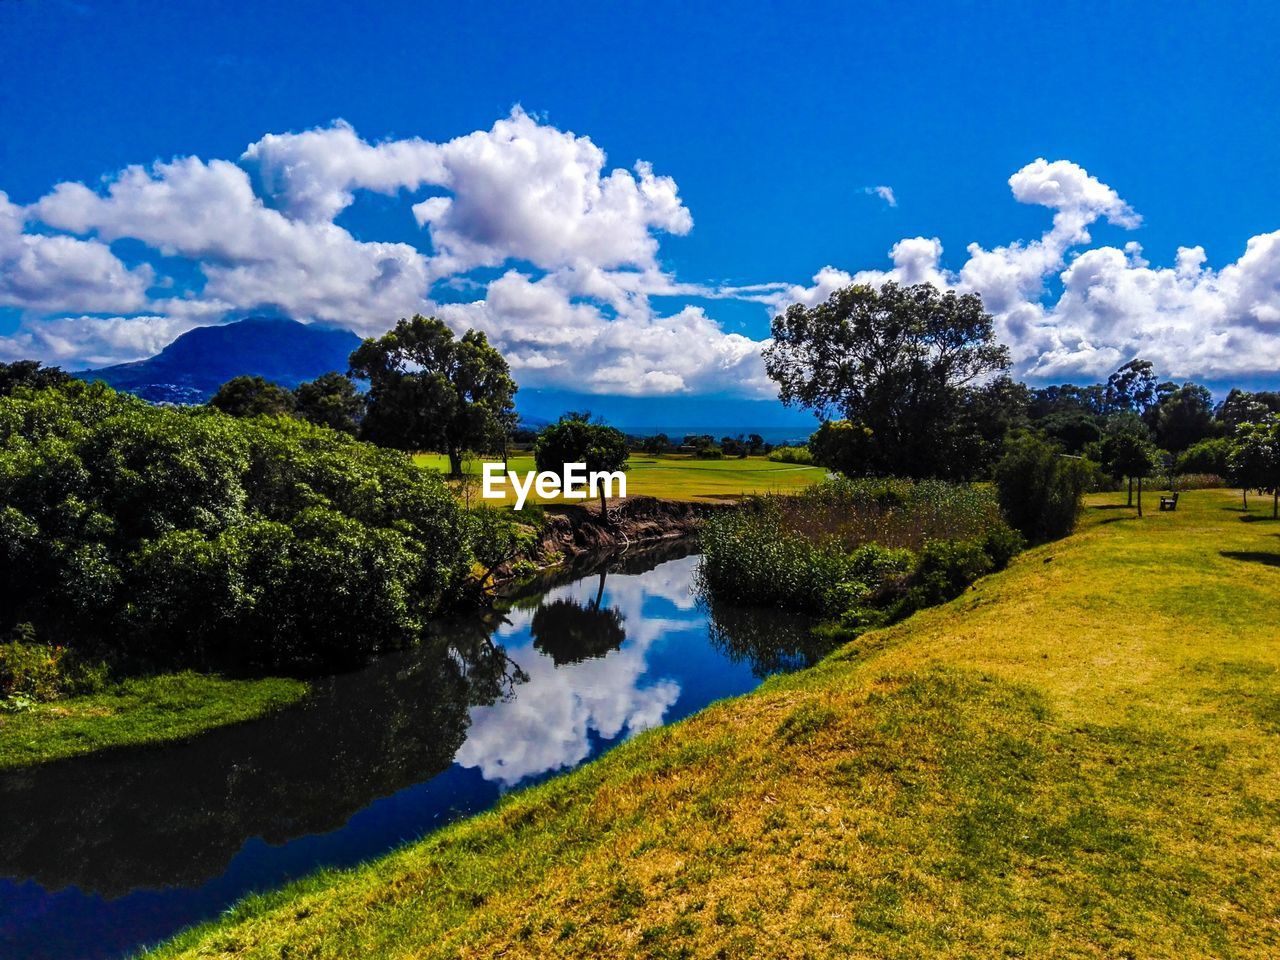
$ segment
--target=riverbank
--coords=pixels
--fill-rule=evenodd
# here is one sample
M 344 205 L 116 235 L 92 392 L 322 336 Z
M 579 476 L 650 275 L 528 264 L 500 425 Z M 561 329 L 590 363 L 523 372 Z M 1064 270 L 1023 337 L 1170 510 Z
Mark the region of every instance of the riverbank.
M 286 678 L 230 679 L 191 672 L 128 679 L 102 692 L 33 705 L 18 712 L 0 713 L 0 771 L 77 756 L 105 749 L 129 747 L 186 739 L 214 728 L 255 719 L 300 700 L 308 690 L 305 682 Z
M 1029 551 L 954 602 L 863 637 L 811 670 L 767 682 L 758 692 L 713 706 L 683 723 L 646 734 L 577 772 L 512 796 L 498 808 L 356 870 L 318 875 L 283 891 L 247 900 L 223 919 L 160 948 L 156 956 L 319 957 L 850 955 L 889 957 L 984 955 L 1204 957 L 1273 955 L 1280 941 L 1274 904 L 1280 903 L 1280 657 L 1272 626 L 1280 579 L 1277 525 L 1239 510 L 1237 493 L 1208 490 L 1184 493 L 1177 512 L 1135 517 L 1112 495 L 1092 497 L 1082 529 L 1070 539 Z

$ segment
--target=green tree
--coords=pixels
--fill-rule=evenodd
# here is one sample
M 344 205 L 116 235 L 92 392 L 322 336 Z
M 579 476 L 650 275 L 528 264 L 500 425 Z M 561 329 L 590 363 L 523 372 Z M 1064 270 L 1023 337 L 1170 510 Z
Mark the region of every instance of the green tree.
M 590 412 L 569 412 L 540 433 L 534 447 L 535 462 L 538 470 L 560 473 L 567 463 L 585 463 L 588 473 L 626 471 L 629 452 L 626 437 L 620 430 L 592 420 Z M 608 521 L 605 485 L 598 485 L 602 519 Z
M 993 320 L 976 294 L 943 293 L 927 283 L 903 288 L 890 281 L 879 289 L 859 283 L 835 292 L 825 302 L 812 307 L 794 304 L 772 322 L 772 342 L 764 351 L 766 371 L 779 385 L 783 403 L 811 408 L 824 421 L 834 414 L 871 431 L 873 448 L 868 471 L 916 476 L 947 476 L 956 473 L 957 444 L 964 432 L 956 429 L 963 412 L 963 397 L 973 384 L 1010 366 L 1008 351 L 994 339 Z
M 1124 364 L 1113 373 L 1108 380 L 1105 393 L 1107 409 L 1112 412 L 1131 412 L 1142 415 L 1156 400 L 1157 381 L 1152 362 L 1136 358 Z
M 72 377 L 57 367 L 43 367 L 41 363 L 33 360 L 19 360 L 11 363 L 0 363 L 0 396 L 7 396 L 19 387 L 38 389 L 62 385 L 70 381 Z
M 292 415 L 295 410 L 295 399 L 291 391 L 259 376 L 238 376 L 224 383 L 210 400 L 209 404 L 222 412 L 235 417 L 249 417 L 261 415 L 272 416 Z
M 1142 488 L 1143 478 L 1151 474 L 1160 463 L 1159 452 L 1150 440 L 1144 424 L 1135 414 L 1124 414 L 1113 418 L 1102 444 L 1103 464 L 1116 478 L 1128 478 L 1129 488 L 1128 505 L 1133 505 L 1133 483 L 1137 480 L 1137 512 L 1139 517 L 1143 516 L 1142 503 Z
M 458 339 L 442 320 L 415 315 L 379 338 L 366 339 L 349 358 L 352 375 L 370 382 L 367 411 L 361 430 L 362 437 L 380 445 L 411 451 L 441 449 L 449 458 L 451 475 L 460 477 L 465 450 L 505 451 L 506 438 L 516 425 L 514 398 L 517 386 L 510 376 L 507 362 L 480 331 L 470 330 Z
M 1213 435 L 1214 429 L 1212 396 L 1206 387 L 1187 381 L 1182 386 L 1174 387 L 1162 396 L 1155 409 L 1154 428 L 1157 443 L 1163 448 L 1178 454 L 1197 442 Z
M 1009 523 L 1032 543 L 1044 542 L 1066 536 L 1074 530 L 1080 510 L 1088 472 L 1086 462 L 1078 458 L 1063 456 L 1057 447 L 1033 435 L 1021 434 L 1010 438 L 994 471 L 994 482 L 1002 510 Z
M 353 435 L 357 433 L 364 413 L 364 400 L 349 377 L 336 372 L 328 372 L 312 381 L 300 384 L 294 391 L 297 415 L 310 422 Z
M 1233 439 L 1232 449 L 1229 460 L 1233 477 L 1243 490 L 1254 489 L 1273 495 L 1273 518 L 1280 518 L 1280 415 L 1273 414 L 1261 422 L 1240 424 Z M 1245 505 L 1247 510 L 1247 493 L 1245 493 Z

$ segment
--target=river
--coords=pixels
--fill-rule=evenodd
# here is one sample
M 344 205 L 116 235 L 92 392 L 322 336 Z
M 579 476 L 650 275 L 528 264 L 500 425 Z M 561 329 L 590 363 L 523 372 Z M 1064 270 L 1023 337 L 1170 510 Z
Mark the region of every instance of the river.
M 505 793 L 581 765 L 640 731 L 680 719 L 718 699 L 749 691 L 770 673 L 802 667 L 818 657 L 803 624 L 768 611 L 708 607 L 694 596 L 695 555 L 691 544 L 671 544 L 601 560 L 557 576 L 479 616 L 437 625 L 420 647 L 381 659 L 362 670 L 316 681 L 305 700 L 276 714 L 170 745 L 108 752 L 0 774 L 0 957 L 27 960 L 91 960 L 121 957 L 219 913 L 249 892 L 271 889 L 321 868 L 352 866 L 493 804 Z

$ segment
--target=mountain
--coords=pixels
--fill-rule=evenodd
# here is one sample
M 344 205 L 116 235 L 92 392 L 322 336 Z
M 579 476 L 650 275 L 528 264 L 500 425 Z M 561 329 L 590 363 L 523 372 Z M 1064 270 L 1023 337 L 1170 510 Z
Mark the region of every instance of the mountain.
M 290 388 L 329 371 L 346 372 L 349 354 L 362 342 L 358 336 L 349 331 L 300 323 L 290 319 L 253 317 L 226 324 L 195 328 L 178 337 L 155 356 L 147 359 L 74 374 L 84 380 L 102 380 L 119 391 L 132 393 L 152 402 L 199 403 L 207 401 L 225 381 L 240 375 L 257 375 Z

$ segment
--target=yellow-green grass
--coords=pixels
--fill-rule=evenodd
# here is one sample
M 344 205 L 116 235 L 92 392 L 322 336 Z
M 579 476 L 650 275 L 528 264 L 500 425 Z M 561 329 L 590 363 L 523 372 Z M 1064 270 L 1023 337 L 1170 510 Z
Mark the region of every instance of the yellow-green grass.
M 212 728 L 252 719 L 297 700 L 305 694 L 308 686 L 302 681 L 278 678 L 240 680 L 187 672 L 126 680 L 109 691 L 38 704 L 16 713 L 0 713 L 0 770 L 69 757 L 104 749 L 185 739 Z
M 1176 514 L 1151 511 L 1140 521 L 1111 495 L 1092 498 L 1081 531 L 1064 541 L 1033 549 L 953 602 L 865 636 L 807 671 L 768 681 L 755 693 L 714 705 L 682 723 L 645 734 L 575 772 L 507 798 L 495 810 L 452 826 L 363 868 L 317 875 L 281 892 L 249 899 L 212 925 L 186 933 L 157 952 L 162 957 L 464 958 L 513 957 L 1207 958 L 1280 957 L 1280 525 L 1240 513 L 1236 494 L 1211 490 L 1183 493 Z
M 747 494 L 774 492 L 797 492 L 823 479 L 827 475 L 824 468 L 775 462 L 759 457 L 702 460 L 683 455 L 634 455 L 629 462 L 627 472 L 627 492 L 629 496 L 649 496 L 675 500 L 708 501 L 735 499 Z M 448 459 L 444 455 L 426 453 L 415 455 L 415 462 L 425 468 L 448 472 Z M 532 455 L 520 455 L 509 458 L 508 468 L 522 474 L 536 469 Z M 467 461 L 466 472 L 475 477 L 481 476 L 482 460 Z M 537 503 L 560 502 L 558 498 L 544 499 L 531 492 L 529 502 Z M 506 483 L 507 498 L 502 502 L 513 502 L 515 498 Z M 477 501 L 480 495 L 478 488 L 471 493 Z

